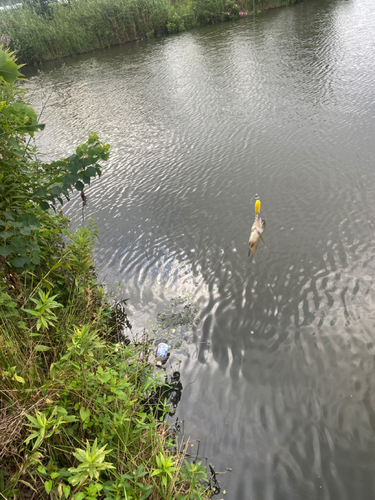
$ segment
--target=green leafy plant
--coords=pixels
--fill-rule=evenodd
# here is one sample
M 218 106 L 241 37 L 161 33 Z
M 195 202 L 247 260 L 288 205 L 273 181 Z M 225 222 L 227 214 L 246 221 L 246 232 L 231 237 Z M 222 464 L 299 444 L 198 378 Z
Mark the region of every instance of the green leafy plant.
M 104 461 L 105 457 L 112 450 L 105 450 L 107 445 L 105 445 L 99 449 L 97 445 L 97 438 L 93 443 L 92 448 L 87 440 L 86 450 L 81 449 L 77 449 L 73 454 L 76 459 L 81 462 L 78 467 L 73 467 L 68 470 L 73 474 L 69 479 L 69 481 L 73 486 L 82 485 L 88 478 L 93 479 L 99 479 L 100 472 L 105 470 L 114 469 L 114 465 L 112 463 Z
M 22 75 L 19 71 L 20 66 L 15 63 L 14 53 L 7 49 L 0 51 L 0 80 L 8 83 L 12 83 Z M 4 47 L 0 46 L 0 50 Z M 2 103 L 3 107 L 5 105 Z
M 155 458 L 157 468 L 152 472 L 151 477 L 156 476 L 160 476 L 162 486 L 166 488 L 169 482 L 173 479 L 173 474 L 179 469 L 176 465 L 175 460 L 172 456 L 165 457 L 161 451 L 158 457 L 157 455 Z
M 35 417 L 28 414 L 26 416 L 32 424 L 28 424 L 34 430 L 27 438 L 25 441 L 26 444 L 35 439 L 36 439 L 32 449 L 37 449 L 43 440 L 43 439 L 51 437 L 55 432 L 59 432 L 59 428 L 64 424 L 77 421 L 74 415 L 69 416 L 64 408 L 60 407 L 55 407 L 49 415 L 44 412 L 36 412 Z
M 62 304 L 55 301 L 56 295 L 49 297 L 50 291 L 46 293 L 41 290 L 38 290 L 39 300 L 34 298 L 29 299 L 35 303 L 35 309 L 22 309 L 26 312 L 38 318 L 36 325 L 38 332 L 40 329 L 44 330 L 48 328 L 49 326 L 53 326 L 57 320 L 57 316 L 51 311 L 56 308 L 63 307 Z
M 100 143 L 97 133 L 91 132 L 87 142 L 77 147 L 74 154 L 51 163 L 44 163 L 40 161 L 36 148 L 30 144 L 30 140 L 36 132 L 44 128 L 44 124 L 39 124 L 37 114 L 25 100 L 25 89 L 16 84 L 22 74 L 18 71 L 22 65 L 17 64 L 13 53 L 0 48 L 0 254 L 7 266 L 19 270 L 34 269 L 40 262 L 41 245 L 39 236 L 45 231 L 43 211 L 50 209 L 56 210 L 63 205 L 64 200 L 69 200 L 71 192 L 77 190 L 82 193 L 85 186 L 90 184 L 92 178 L 101 175 L 100 161 L 109 159 L 109 145 Z
M 206 480 L 206 467 L 202 465 L 201 461 L 197 463 L 184 460 L 184 466 L 181 470 L 182 475 L 186 478 L 188 485 L 188 491 L 184 494 L 179 495 L 177 500 L 199 500 L 208 494 L 208 489 L 203 485 L 202 481 Z

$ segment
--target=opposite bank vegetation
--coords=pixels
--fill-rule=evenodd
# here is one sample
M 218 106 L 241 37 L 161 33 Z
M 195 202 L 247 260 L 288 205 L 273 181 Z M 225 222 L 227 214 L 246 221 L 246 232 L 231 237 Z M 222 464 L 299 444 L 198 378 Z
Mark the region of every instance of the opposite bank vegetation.
M 17 7 L 0 10 L 0 41 L 4 46 L 16 51 L 19 61 L 28 64 L 37 63 L 125 43 L 131 41 L 185 31 L 195 27 L 207 24 L 233 20 L 269 9 L 296 3 L 301 0 L 23 0 Z
M 12 54 L 0 49 L 0 498 L 10 499 L 137 500 L 153 499 L 178 500 L 210 498 L 214 492 L 202 463 L 187 462 L 184 443 L 180 444 L 163 418 L 170 409 L 160 389 L 162 382 L 154 374 L 148 359 L 151 346 L 146 339 L 136 342 L 119 342 L 120 332 L 129 325 L 123 302 L 114 307 L 98 282 L 91 254 L 96 236 L 95 228 L 90 224 L 72 233 L 68 221 L 58 210 L 72 192 L 79 191 L 85 201 L 84 187 L 101 174 L 101 164 L 108 159 L 109 145 L 103 144 L 94 132 L 71 156 L 45 164 L 31 139 L 43 126 L 26 100 L 25 91 L 18 83 L 21 74 Z

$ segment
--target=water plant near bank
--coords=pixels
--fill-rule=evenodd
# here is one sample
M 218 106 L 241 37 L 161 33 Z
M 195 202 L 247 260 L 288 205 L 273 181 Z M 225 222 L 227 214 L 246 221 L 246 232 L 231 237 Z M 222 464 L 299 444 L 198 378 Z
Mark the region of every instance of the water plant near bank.
M 249 14 L 257 13 L 267 9 L 295 3 L 300 0 L 124 0 L 68 0 L 61 2 L 38 0 L 23 0 L 20 7 L 0 11 L 0 42 L 17 51 L 20 61 L 29 64 L 63 57 L 121 44 L 140 39 L 180 32 L 202 25 L 238 19 L 242 18 Z
M 150 344 L 147 337 L 135 342 L 114 343 L 114 339 L 129 322 L 123 307 L 113 308 L 97 276 L 91 254 L 97 233 L 92 222 L 74 232 L 70 231 L 68 219 L 58 209 L 76 189 L 84 195 L 84 186 L 101 173 L 102 163 L 108 158 L 109 146 L 100 142 L 93 132 L 86 143 L 78 147 L 73 155 L 48 164 L 43 163 L 31 139 L 42 128 L 34 111 L 26 101 L 25 91 L 17 84 L 21 76 L 13 54 L 0 49 L 0 381 L 0 497 L 5 498 L 46 498 L 83 500 L 104 499 L 203 499 L 211 496 L 205 466 L 185 462 L 184 444 L 179 445 L 162 418 L 169 409 L 163 400 L 154 397 L 163 381 L 155 377 L 148 359 Z

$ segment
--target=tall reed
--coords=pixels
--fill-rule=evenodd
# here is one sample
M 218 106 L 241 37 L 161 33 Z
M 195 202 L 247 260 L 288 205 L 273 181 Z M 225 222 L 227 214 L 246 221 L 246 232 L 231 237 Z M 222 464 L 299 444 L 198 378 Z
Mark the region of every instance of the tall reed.
M 250 13 L 293 3 L 299 0 L 235 0 L 205 0 L 69 0 L 65 3 L 51 3 L 44 15 L 31 5 L 24 3 L 22 7 L 0 11 L 0 42 L 9 44 L 10 48 L 17 51 L 20 62 L 30 64 L 121 44 L 146 37 L 161 36 L 171 33 L 187 30 L 204 24 L 238 19 L 240 10 Z

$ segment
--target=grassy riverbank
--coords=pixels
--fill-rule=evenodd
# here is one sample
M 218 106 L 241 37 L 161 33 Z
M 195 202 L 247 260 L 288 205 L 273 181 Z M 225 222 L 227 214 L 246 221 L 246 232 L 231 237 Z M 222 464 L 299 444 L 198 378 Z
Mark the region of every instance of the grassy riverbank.
M 17 85 L 18 68 L 11 55 L 0 50 L 0 401 L 0 497 L 8 499 L 63 499 L 82 500 L 160 499 L 169 500 L 204 499 L 210 496 L 205 467 L 185 461 L 184 445 L 178 446 L 163 418 L 169 409 L 159 390 L 165 381 L 156 379 L 148 359 L 151 346 L 146 338 L 119 344 L 119 332 L 129 325 L 123 302 L 113 307 L 98 280 L 91 254 L 97 236 L 91 223 L 73 233 L 69 229 L 69 221 L 59 211 L 59 207 L 72 191 L 80 191 L 84 203 L 84 185 L 101 173 L 101 165 L 109 156 L 109 146 L 101 143 L 95 133 L 70 156 L 49 164 L 44 164 L 30 139 L 41 127 L 34 112 L 25 100 L 25 91 Z
M 50 60 L 112 46 L 147 37 L 159 36 L 179 32 L 206 24 L 238 19 L 256 12 L 295 3 L 300 0 L 68 0 L 64 2 L 45 2 L 41 0 L 30 0 L 23 3 L 23 7 L 0 11 L 0 42 L 16 51 L 20 61 L 28 64 Z

